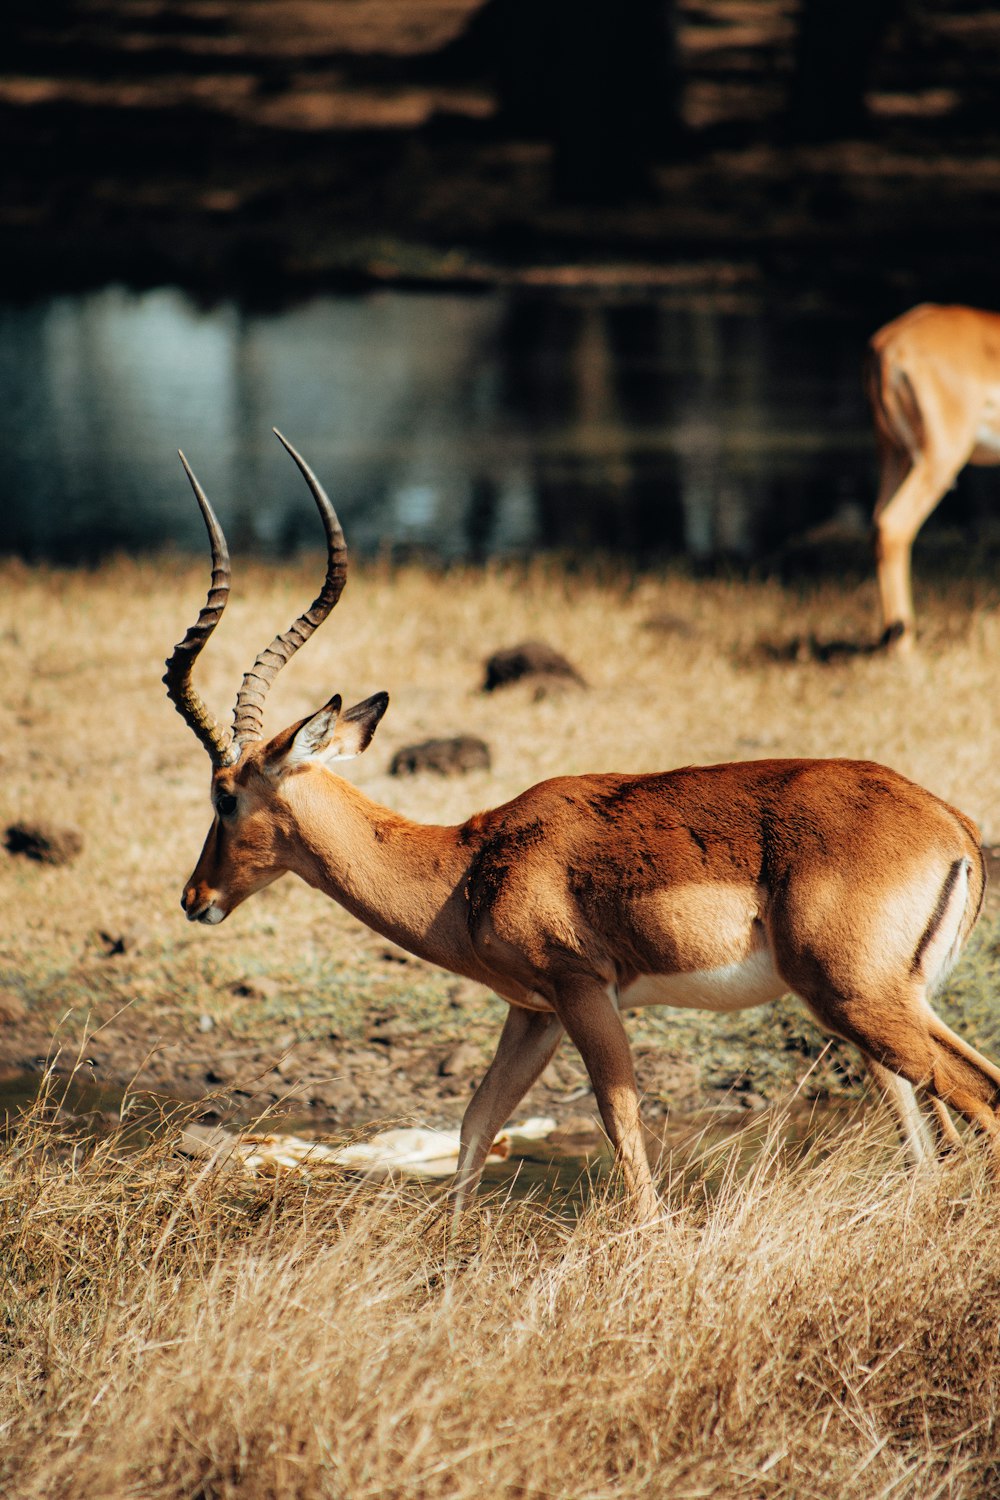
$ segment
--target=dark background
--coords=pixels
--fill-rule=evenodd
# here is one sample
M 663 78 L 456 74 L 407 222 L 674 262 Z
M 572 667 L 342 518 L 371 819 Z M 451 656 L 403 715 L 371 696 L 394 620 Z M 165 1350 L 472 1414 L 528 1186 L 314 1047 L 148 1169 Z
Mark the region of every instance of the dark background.
M 395 281 L 478 285 L 513 277 L 572 284 L 574 276 L 666 285 L 693 264 L 721 285 L 764 284 L 859 302 L 886 316 L 922 296 L 994 303 L 1000 202 L 1000 9 L 965 0 L 362 0 L 7 0 L 0 14 L 0 250 L 9 296 L 38 287 L 94 286 L 113 278 L 138 286 L 168 281 L 204 291 L 283 300 L 291 289 Z
M 867 577 L 875 458 L 859 373 L 866 340 L 878 325 L 924 299 L 998 306 L 1000 8 L 961 0 L 4 0 L 0 15 L 0 492 L 4 497 L 3 551 L 70 562 L 204 539 L 174 455 L 184 445 L 241 545 L 287 553 L 313 536 L 295 476 L 268 431 L 279 423 L 333 485 L 356 548 L 450 558 L 593 548 L 624 553 L 637 565 L 675 557 L 787 563 L 804 533 L 832 524 Z M 995 475 L 971 469 L 921 535 L 937 560 L 944 526 L 962 555 L 994 545 Z M 845 567 L 827 529 L 806 555 Z

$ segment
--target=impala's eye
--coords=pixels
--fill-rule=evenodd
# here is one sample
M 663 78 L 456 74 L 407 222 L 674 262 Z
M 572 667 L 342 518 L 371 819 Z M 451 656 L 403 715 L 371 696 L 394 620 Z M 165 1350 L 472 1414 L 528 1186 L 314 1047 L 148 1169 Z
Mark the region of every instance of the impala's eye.
M 219 795 L 216 800 L 216 805 L 218 813 L 222 816 L 230 816 L 236 811 L 237 805 L 237 800 L 235 796 L 231 794 L 225 793 Z

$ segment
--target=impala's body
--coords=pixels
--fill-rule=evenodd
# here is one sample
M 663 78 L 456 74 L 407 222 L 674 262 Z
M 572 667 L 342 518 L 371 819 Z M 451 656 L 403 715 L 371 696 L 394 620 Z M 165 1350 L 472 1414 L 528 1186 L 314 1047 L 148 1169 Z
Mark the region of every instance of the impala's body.
M 465 1115 L 457 1191 L 474 1187 L 494 1136 L 568 1033 L 585 1060 L 605 1123 L 641 1213 L 653 1215 L 656 1199 L 643 1146 L 631 1056 L 619 1011 L 650 1003 L 734 1011 L 796 991 L 826 1028 L 857 1044 L 894 1107 L 912 1157 L 926 1156 L 930 1141 L 910 1085 L 927 1089 L 940 1129 L 953 1134 L 944 1102 L 999 1139 L 1000 1071 L 945 1027 L 926 1002 L 973 928 L 984 893 L 984 869 L 976 829 L 965 816 L 885 767 L 850 760 L 774 760 L 684 769 L 656 775 L 592 775 L 551 779 L 456 827 L 417 824 L 373 802 L 329 766 L 366 748 L 388 703 L 381 693 L 342 713 L 339 698 L 266 743 L 260 731 L 260 685 L 283 651 L 272 643 L 245 680 L 237 706 L 235 740 L 211 720 L 190 684 L 190 660 L 215 624 L 204 613 L 168 663 L 168 689 L 212 754 L 215 819 L 182 901 L 189 919 L 216 923 L 260 887 L 290 871 L 331 896 L 369 925 L 420 956 L 489 986 L 512 1004 L 495 1057 Z M 216 579 L 227 570 L 212 512 L 192 477 L 213 541 Z M 278 643 L 296 643 L 318 624 L 316 605 Z M 295 453 L 323 514 L 330 501 Z M 331 544 L 330 576 L 342 579 L 346 557 Z M 327 537 L 340 534 L 330 506 Z
M 976 918 L 983 891 L 982 861 L 974 827 L 961 813 L 935 801 L 938 856 L 929 863 L 925 829 L 927 793 L 886 768 L 867 762 L 790 760 L 744 762 L 650 775 L 557 777 L 455 828 L 416 824 L 374 803 L 323 766 L 301 765 L 252 808 L 254 783 L 262 778 L 251 754 L 240 775 L 226 774 L 223 786 L 251 804 L 236 835 L 217 817 L 184 897 L 191 918 L 218 922 L 255 890 L 289 871 L 328 893 L 378 931 L 426 959 L 486 984 L 519 1007 L 550 1011 L 563 968 L 578 969 L 612 990 L 623 1008 L 654 1004 L 737 1011 L 797 989 L 805 962 L 859 939 L 851 897 L 866 877 L 880 881 L 887 846 L 893 847 L 896 928 L 887 935 L 876 904 L 864 948 L 869 964 L 904 961 L 931 984 Z M 919 835 L 910 849 L 899 838 L 900 807 L 911 805 Z M 805 931 L 790 898 L 816 917 Z M 838 851 L 845 841 L 853 848 L 849 868 Z
M 967 307 L 921 304 L 879 330 L 870 341 L 865 381 L 874 419 L 879 473 L 878 496 L 875 511 L 876 555 L 882 618 L 887 640 L 905 652 L 913 647 L 914 621 L 910 576 L 911 549 L 916 533 L 967 464 L 986 465 L 1000 464 L 1000 315 Z

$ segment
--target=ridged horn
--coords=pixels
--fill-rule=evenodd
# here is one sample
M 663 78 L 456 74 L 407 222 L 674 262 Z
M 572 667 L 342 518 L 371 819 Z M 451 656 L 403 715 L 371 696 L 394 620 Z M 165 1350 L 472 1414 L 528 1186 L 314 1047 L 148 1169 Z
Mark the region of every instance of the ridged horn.
M 167 689 L 167 695 L 209 753 L 215 767 L 230 765 L 238 759 L 240 747 L 234 743 L 232 732 L 218 723 L 208 710 L 191 681 L 194 662 L 221 618 L 230 591 L 231 575 L 228 548 L 220 525 L 205 494 L 181 451 L 179 456 L 200 508 L 208 532 L 212 555 L 212 580 L 207 599 L 195 623 L 177 645 L 167 662 L 163 680 Z
M 346 581 L 347 567 L 347 549 L 343 533 L 333 506 L 310 466 L 275 427 L 274 433 L 295 462 L 306 481 L 315 501 L 326 533 L 328 556 L 326 576 L 321 591 L 308 610 L 297 619 L 284 634 L 278 635 L 258 656 L 249 672 L 245 674 L 234 712 L 234 735 L 239 748 L 263 737 L 263 705 L 268 690 L 277 673 L 326 618 L 338 601 Z

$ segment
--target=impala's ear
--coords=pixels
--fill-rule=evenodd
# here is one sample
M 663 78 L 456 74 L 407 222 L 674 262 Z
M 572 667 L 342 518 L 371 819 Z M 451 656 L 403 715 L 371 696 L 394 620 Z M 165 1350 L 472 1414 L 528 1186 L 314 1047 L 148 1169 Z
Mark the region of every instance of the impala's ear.
M 366 749 L 388 705 L 388 694 L 383 692 L 374 695 L 342 713 L 340 695 L 335 695 L 324 708 L 299 726 L 283 759 L 283 766 L 287 768 L 311 760 L 328 763 L 357 756 Z

